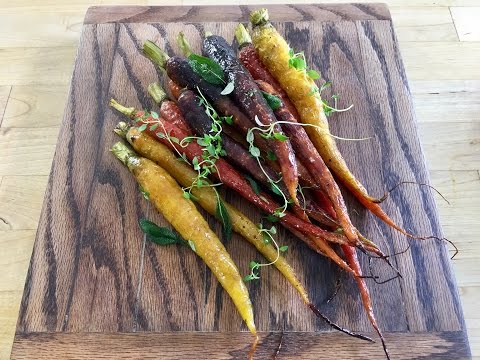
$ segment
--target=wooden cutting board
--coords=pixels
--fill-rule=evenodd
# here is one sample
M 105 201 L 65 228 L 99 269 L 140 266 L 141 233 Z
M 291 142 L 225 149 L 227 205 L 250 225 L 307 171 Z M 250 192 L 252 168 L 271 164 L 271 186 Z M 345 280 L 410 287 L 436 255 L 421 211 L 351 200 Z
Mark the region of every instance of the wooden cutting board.
M 163 75 L 140 53 L 143 40 L 154 40 L 171 54 L 179 52 L 174 39 L 181 29 L 198 52 L 205 29 L 233 40 L 233 31 L 238 21 L 247 22 L 251 6 L 184 7 L 123 7 L 92 7 L 87 13 L 72 79 L 70 94 L 53 164 L 22 302 L 12 354 L 13 359 L 95 358 L 230 359 L 245 358 L 252 341 L 231 301 L 199 258 L 187 248 L 169 247 L 163 248 L 147 243 L 137 224 L 139 218 L 148 218 L 160 224 L 166 223 L 142 197 L 131 175 L 108 151 L 117 139 L 112 130 L 121 117 L 106 106 L 111 96 L 129 106 L 152 109 L 153 105 L 146 92 L 147 85 Z M 308 63 L 333 84 L 331 92 L 341 94 L 339 106 L 355 105 L 351 111 L 330 117 L 332 133 L 349 138 L 372 137 L 367 141 L 337 141 L 350 167 L 372 194 L 379 196 L 402 180 L 429 183 L 428 175 L 418 137 L 410 94 L 389 12 L 385 4 L 323 5 L 269 5 L 272 20 L 295 50 L 304 50 Z M 462 359 L 470 357 L 461 307 L 446 246 L 433 240 L 411 241 L 379 222 L 347 194 L 347 201 L 354 224 L 388 253 L 408 251 L 391 259 L 404 276 L 381 285 L 368 281 L 378 322 L 384 331 L 393 359 Z M 369 344 L 333 331 L 312 315 L 274 267 L 261 271 L 261 280 L 248 284 L 262 341 L 257 352 L 257 359 L 271 358 L 280 343 L 279 359 L 384 358 L 380 344 Z M 348 328 L 367 333 L 372 333 L 353 279 L 280 229 L 279 242 L 290 246 L 287 257 L 308 289 L 312 299 L 329 317 Z M 404 184 L 381 205 L 398 224 L 416 234 L 442 236 L 433 195 L 428 188 Z M 248 274 L 248 261 L 260 258 L 246 242 L 236 236 L 225 245 L 243 274 Z M 230 191 L 224 195 L 257 223 L 262 215 Z M 374 273 L 385 280 L 394 274 L 380 260 L 372 260 Z M 325 302 L 335 290 L 337 281 L 341 285 L 332 302 Z M 208 215 L 209 224 L 218 231 L 220 226 Z M 367 258 L 361 256 L 365 272 L 369 272 Z

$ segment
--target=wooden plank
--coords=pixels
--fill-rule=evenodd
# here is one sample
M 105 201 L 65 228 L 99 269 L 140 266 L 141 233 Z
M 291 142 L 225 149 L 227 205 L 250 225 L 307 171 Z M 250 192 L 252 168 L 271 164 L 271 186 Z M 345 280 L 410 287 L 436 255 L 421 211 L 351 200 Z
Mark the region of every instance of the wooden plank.
M 31 230 L 23 231 L 0 231 L 0 245 L 2 249 L 2 256 L 0 259 L 0 272 L 2 275 L 0 278 L 0 359 L 8 359 L 10 354 L 14 338 L 15 330 L 22 293 L 35 236 L 35 231 Z
M 167 358 L 171 359 L 202 358 L 227 359 L 236 358 L 246 358 L 252 337 L 247 333 L 190 333 L 174 332 L 172 333 L 145 333 L 141 337 L 134 334 L 91 334 L 87 333 L 63 334 L 33 334 L 17 335 L 14 343 L 12 360 L 36 358 L 43 359 L 60 358 L 66 354 L 73 358 L 80 359 L 100 358 L 105 359 L 124 359 L 139 358 L 148 359 Z M 286 332 L 282 333 L 261 333 L 262 342 L 258 346 L 256 356 L 261 359 L 270 358 L 274 353 L 282 337 L 282 345 L 278 356 L 284 359 L 321 359 L 361 357 L 368 353 L 369 359 L 385 359 L 380 344 L 371 344 L 331 333 L 314 333 Z M 440 333 L 408 334 L 396 333 L 386 334 L 386 338 L 391 347 L 391 358 L 403 360 L 421 357 L 440 359 L 469 359 L 469 351 L 465 344 L 465 335 L 461 332 L 444 332 Z M 408 354 L 404 349 L 411 349 L 413 356 Z
M 57 85 L 62 84 L 67 85 L 71 79 L 72 64 L 75 56 L 76 51 L 76 47 L 51 47 L 46 52 L 44 48 L 7 48 L 1 49 L 0 64 L 0 85 L 54 84 Z
M 480 80 L 433 80 L 431 81 L 410 81 L 410 89 L 412 93 L 416 115 L 418 122 L 471 122 L 478 117 L 480 110 Z
M 30 85 L 26 86 L 13 86 L 8 104 L 5 110 L 4 119 L 2 123 L 2 127 L 19 128 L 32 128 L 58 126 L 60 125 L 68 94 L 68 86 L 64 85 L 51 85 L 45 86 L 39 85 L 35 86 Z
M 2 127 L 0 130 L 0 175 L 47 175 L 49 174 L 58 134 L 58 127 L 36 128 L 6 128 Z
M 469 43 L 463 42 L 438 42 L 404 42 L 400 43 L 400 47 L 407 72 L 408 78 L 412 80 L 480 80 L 480 67 L 477 66 L 477 59 L 480 58 L 480 42 L 474 42 Z
M 398 46 L 394 41 L 393 31 L 389 22 L 383 21 L 357 22 L 358 33 L 363 59 L 364 69 L 370 116 L 378 120 L 373 123 L 375 131 L 374 135 L 378 146 L 376 154 L 381 153 L 381 158 L 374 163 L 379 164 L 383 174 L 383 181 L 389 188 L 407 178 L 422 183 L 428 182 L 428 175 L 423 160 L 413 160 L 423 158 L 412 111 L 412 105 L 405 74 L 401 63 Z M 451 281 L 452 271 L 448 262 L 429 263 L 427 259 L 439 256 L 447 258 L 445 246 L 436 246 L 427 242 L 413 242 L 410 255 L 396 258 L 398 267 L 408 274 L 413 269 L 416 273 L 417 281 L 411 273 L 401 283 L 403 294 L 418 293 L 418 296 L 405 296 L 405 311 L 410 331 L 424 331 L 428 329 L 461 326 L 462 319 L 458 318 L 457 322 L 450 317 L 451 313 L 460 315 L 458 295 Z M 436 234 L 441 237 L 441 229 L 437 218 L 423 215 L 436 212 L 434 200 L 421 189 L 403 189 L 390 197 L 390 204 L 397 209 L 398 213 L 394 213 L 392 207 L 385 207 L 388 213 L 402 219 L 401 226 L 416 234 Z M 427 312 L 422 314 L 425 302 L 433 298 L 443 299 L 441 305 L 435 301 Z M 418 272 L 422 272 L 428 278 L 433 279 L 421 285 L 418 282 Z M 404 242 L 394 242 L 395 252 L 405 249 Z M 423 201 L 414 202 L 415 196 Z M 419 216 L 412 215 L 417 211 Z M 388 163 L 381 159 L 389 159 Z M 445 316 L 439 315 L 444 312 Z
M 35 230 L 37 227 L 47 182 L 47 176 L 5 176 L 0 185 L 0 198 L 2 198 L 0 205 L 0 230 L 26 230 L 30 229 Z
M 408 7 L 402 6 L 400 7 L 390 7 L 392 18 L 399 42 L 409 41 L 411 42 L 424 41 L 458 41 L 456 30 L 448 7 Z
M 11 86 L 0 86 L 0 126 L 2 125 L 4 113 L 6 108 L 8 98 L 11 90 Z
M 139 23 L 158 22 L 160 18 L 165 22 L 181 22 L 187 19 L 192 22 L 249 21 L 249 14 L 251 10 L 258 8 L 258 5 L 241 7 L 235 6 L 217 5 L 213 7 L 203 6 L 190 7 L 186 6 L 174 6 L 168 7 L 168 12 L 164 11 L 164 7 L 152 6 L 148 7 L 136 6 L 109 7 L 105 6 L 89 8 L 85 17 L 85 24 L 112 22 Z M 269 5 L 271 21 L 298 21 L 320 19 L 324 21 L 382 19 L 390 19 L 390 15 L 386 6 L 378 3 L 365 5 L 357 4 L 331 5 L 327 4 L 297 5 Z
M 425 154 L 430 170 L 441 170 L 445 169 L 454 170 L 473 170 L 480 169 L 480 142 L 478 136 L 480 129 L 480 122 L 469 122 L 455 123 L 444 122 L 440 123 L 422 123 L 418 124 L 423 146 L 426 150 Z
M 13 12 L 0 8 L 0 14 L 2 21 L 0 24 L 0 47 L 4 48 L 9 47 L 21 48 L 24 47 L 50 47 L 65 46 L 76 47 L 82 27 L 84 12 L 72 10 L 67 11 L 46 13 L 41 16 L 35 11 L 27 11 Z M 32 35 L 32 29 L 36 32 Z M 19 26 L 19 24 L 24 24 L 24 26 Z M 10 29 L 15 29 L 15 31 L 10 31 Z
M 480 7 L 476 7 L 451 7 L 450 9 L 460 41 L 480 41 L 480 24 L 477 22 L 480 17 Z

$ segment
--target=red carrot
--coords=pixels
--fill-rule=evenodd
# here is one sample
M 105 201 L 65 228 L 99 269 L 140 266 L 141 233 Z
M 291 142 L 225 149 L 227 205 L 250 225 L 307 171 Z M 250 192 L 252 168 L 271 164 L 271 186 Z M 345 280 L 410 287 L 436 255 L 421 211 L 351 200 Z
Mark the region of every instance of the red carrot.
M 144 122 L 151 124 L 159 123 L 159 126 L 153 130 L 149 127 L 145 130 L 157 139 L 174 150 L 178 153 L 183 154 L 191 161 L 196 157 L 201 158 L 204 150 L 195 142 L 190 142 L 185 146 L 180 146 L 180 142 L 189 135 L 185 131 L 162 119 L 155 119 L 150 116 L 146 117 L 144 111 L 138 111 L 133 108 L 125 108 L 112 99 L 110 105 L 132 119 L 142 118 Z M 279 205 L 272 201 L 267 194 L 262 193 L 256 194 L 245 179 L 232 167 L 220 157 L 215 164 L 218 171 L 214 174 L 222 183 L 238 192 L 242 196 L 264 211 L 269 214 L 274 214 L 279 207 Z M 329 232 L 322 229 L 312 224 L 299 219 L 290 213 L 286 211 L 283 216 L 279 220 L 280 223 L 289 229 L 297 231 L 307 236 L 311 236 L 316 239 L 316 246 L 321 245 L 323 241 L 327 241 L 340 244 L 347 244 L 348 240 L 343 235 Z M 355 276 L 357 276 L 357 272 L 353 270 L 331 249 L 331 258 L 341 267 Z M 373 250 L 366 246 L 369 251 Z M 324 252 L 328 253 L 328 249 Z

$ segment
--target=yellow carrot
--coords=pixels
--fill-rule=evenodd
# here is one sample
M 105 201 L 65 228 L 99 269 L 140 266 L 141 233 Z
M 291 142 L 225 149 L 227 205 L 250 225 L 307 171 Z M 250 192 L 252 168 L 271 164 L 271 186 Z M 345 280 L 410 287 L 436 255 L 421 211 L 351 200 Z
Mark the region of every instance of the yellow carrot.
M 192 248 L 203 260 L 213 273 L 232 299 L 236 307 L 251 333 L 257 337 L 253 314 L 253 310 L 248 291 L 236 266 L 223 245 L 214 232 L 210 229 L 208 224 L 190 200 L 184 198 L 182 189 L 167 171 L 152 161 L 137 155 L 123 143 L 119 142 L 112 147 L 113 154 L 126 165 L 139 184 L 149 195 L 149 199 L 157 209 L 182 237 L 192 242 Z

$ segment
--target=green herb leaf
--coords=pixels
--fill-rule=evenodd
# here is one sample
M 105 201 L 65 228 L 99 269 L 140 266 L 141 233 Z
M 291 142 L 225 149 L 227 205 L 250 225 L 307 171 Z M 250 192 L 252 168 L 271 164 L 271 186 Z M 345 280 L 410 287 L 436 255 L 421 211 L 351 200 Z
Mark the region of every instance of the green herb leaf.
M 274 223 L 279 221 L 279 217 L 276 216 L 272 214 L 269 214 L 266 218 L 267 221 Z
M 227 241 L 231 240 L 232 234 L 232 225 L 230 216 L 223 201 L 218 197 L 216 208 L 216 216 L 222 223 L 222 232 L 223 238 Z
M 325 82 L 325 83 L 321 85 L 320 90 L 320 92 L 331 86 L 332 83 L 329 81 Z
M 284 245 L 285 246 L 281 246 L 279 249 L 280 252 L 286 252 L 288 250 L 288 246 Z
M 306 72 L 307 76 L 311 78 L 312 80 L 316 80 L 320 78 L 320 74 L 316 71 L 312 69 L 311 69 Z
M 246 178 L 250 184 L 250 185 L 252 189 L 255 193 L 255 194 L 259 195 L 260 193 L 260 189 L 258 184 L 254 179 L 247 175 Z
M 277 195 L 282 196 L 282 193 L 278 186 L 278 185 L 274 184 L 276 183 L 271 183 L 271 188 L 272 192 L 276 194 Z
M 249 264 L 249 268 L 253 270 L 257 269 L 258 268 L 260 264 L 259 263 L 255 261 L 251 261 Z
M 273 137 L 277 140 L 281 141 L 285 141 L 289 139 L 288 138 L 286 135 L 279 133 L 273 133 Z
M 248 275 L 243 278 L 244 282 L 248 282 L 250 281 L 259 279 L 259 276 L 255 274 L 250 274 Z
M 142 124 L 139 128 L 138 126 L 138 131 L 142 132 L 146 130 L 147 126 L 147 124 L 146 123 Z
M 260 149 L 257 147 L 253 145 L 252 144 L 249 148 L 249 150 L 250 154 L 254 157 L 260 157 Z
M 159 124 L 157 123 L 153 124 L 152 124 L 149 129 L 151 131 L 152 131 L 156 130 Z
M 159 118 L 159 116 L 157 112 L 153 111 L 151 111 L 150 114 L 152 118 L 158 120 Z
M 206 81 L 213 84 L 219 85 L 225 83 L 224 78 L 224 74 L 222 69 L 219 64 L 212 59 L 195 54 L 191 54 L 188 58 L 188 61 L 192 69 Z
M 188 244 L 193 251 L 196 252 L 196 248 L 194 242 L 192 240 L 188 240 Z
M 233 116 L 226 116 L 222 118 L 224 122 L 225 121 L 228 125 L 232 125 L 233 123 Z
M 140 227 L 146 235 L 147 240 L 157 244 L 165 246 L 167 245 L 176 244 L 187 245 L 187 242 L 184 240 L 177 234 L 170 229 L 166 227 L 161 227 L 150 221 L 142 218 L 139 222 Z
M 266 155 L 267 159 L 268 159 L 272 161 L 276 161 L 277 159 L 277 158 L 275 154 L 272 150 L 268 150 Z
M 150 196 L 149 192 L 145 191 L 141 186 L 139 186 L 139 190 L 142 194 L 145 199 L 148 200 L 149 200 L 149 194 Z
M 281 107 L 282 106 L 282 102 L 280 98 L 277 96 L 270 94 L 266 92 L 262 91 L 262 94 L 267 103 L 272 110 L 274 111 Z
M 192 159 L 192 163 L 194 170 L 199 170 L 200 168 L 198 159 L 196 156 Z
M 253 143 L 254 139 L 254 135 L 252 130 L 248 130 L 247 134 L 246 139 L 248 143 Z
M 230 81 L 221 92 L 221 95 L 227 95 L 233 92 L 234 88 L 234 82 L 232 81 Z
M 191 194 L 189 192 L 185 191 L 184 190 L 183 195 L 184 198 L 189 200 L 190 198 L 191 200 Z

